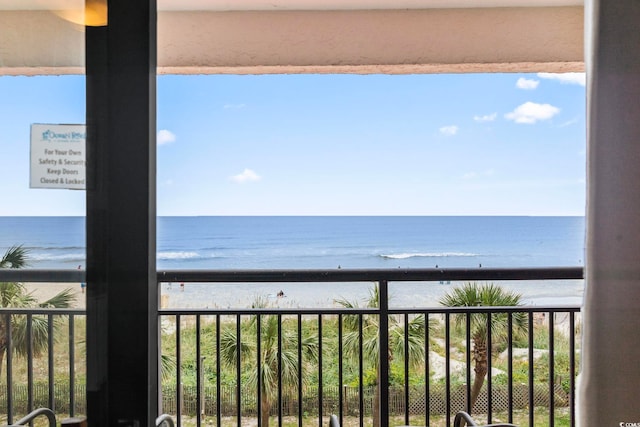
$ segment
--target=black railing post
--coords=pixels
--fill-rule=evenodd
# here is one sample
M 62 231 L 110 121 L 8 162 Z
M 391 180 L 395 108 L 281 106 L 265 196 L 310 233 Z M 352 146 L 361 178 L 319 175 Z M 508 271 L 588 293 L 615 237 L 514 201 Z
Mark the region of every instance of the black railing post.
M 339 417 L 340 425 L 343 425 L 344 420 L 345 410 L 344 401 L 345 397 L 343 389 L 344 385 L 343 358 L 343 330 L 343 316 L 341 313 L 338 318 L 338 380 L 339 412 Z
M 409 379 L 410 375 L 409 368 L 410 355 L 409 342 L 410 338 L 409 337 L 409 313 L 404 313 L 404 380 L 404 419 L 405 424 L 410 425 L 409 414 L 409 404 L 410 400 L 409 391 Z
M 528 369 L 528 388 L 529 392 L 528 396 L 529 404 L 529 412 L 528 417 L 529 421 L 529 425 L 533 426 L 534 424 L 535 401 L 534 396 L 535 388 L 534 354 L 534 329 L 533 312 L 528 312 L 528 362 L 529 360 Z
M 69 316 L 69 339 L 68 343 L 69 365 L 69 416 L 74 418 L 75 414 L 75 408 L 76 404 L 75 393 L 75 330 L 74 315 Z
M 508 392 L 508 422 L 511 423 L 513 422 L 513 344 L 514 346 L 513 337 L 513 313 L 509 312 L 508 315 L 508 323 L 507 327 L 508 341 L 507 351 L 508 349 L 507 362 L 507 372 L 508 382 L 507 386 Z
M 241 330 L 241 321 L 242 319 L 240 314 L 237 314 L 236 319 L 236 344 L 237 348 L 236 353 L 236 407 L 237 427 L 242 427 L 241 421 L 242 415 L 241 385 L 242 384 L 241 377 L 241 365 L 242 353 Z
M 364 425 L 363 417 L 364 413 L 364 383 L 363 385 L 364 377 L 363 338 L 363 315 L 359 313 L 358 318 L 358 331 L 359 335 L 358 342 L 358 383 L 359 411 L 361 415 L 359 421 L 359 427 L 363 427 Z
M 12 350 L 13 346 L 12 339 L 12 322 L 11 324 L 12 317 L 10 313 L 6 313 L 5 317 L 6 339 L 6 350 L 5 348 L 6 356 L 6 384 L 7 388 L 6 392 L 7 410 L 7 420 L 8 424 L 12 424 L 13 420 L 13 376 L 12 378 L 13 370 L 13 357 Z
M 263 381 L 264 369 L 262 365 L 262 351 L 261 347 L 262 333 L 262 317 L 259 313 L 256 317 L 257 321 L 256 322 L 256 347 L 257 353 L 256 357 L 257 361 L 257 384 L 256 391 L 257 413 L 257 423 L 258 427 L 262 427 L 262 408 L 261 395 L 263 387 L 262 382 Z M 218 377 L 220 376 L 218 373 Z
M 297 314 L 297 327 L 298 341 L 297 345 L 298 379 L 298 387 L 297 391 L 298 395 L 298 426 L 302 427 L 303 417 L 303 404 L 302 375 L 302 371 L 303 367 L 302 362 L 302 318 L 301 314 Z M 340 350 L 338 354 L 342 354 Z
M 379 408 L 373 408 L 379 411 L 380 423 L 381 427 L 388 427 L 389 423 L 389 332 L 388 328 L 389 324 L 388 285 L 388 281 L 379 281 L 379 288 L 379 357 Z
M 195 339 L 196 351 L 195 359 L 196 365 L 196 426 L 201 427 L 202 423 L 203 410 L 202 399 L 203 386 L 202 381 L 203 380 L 202 373 L 203 365 L 201 353 L 201 315 L 197 314 L 196 317 L 195 330 L 196 328 L 196 335 Z
M 33 335 L 33 314 L 27 314 L 27 385 L 27 411 L 28 413 L 34 410 L 34 395 L 33 384 L 34 380 L 33 369 L 34 348 Z
M 47 355 L 48 377 L 48 408 L 55 412 L 55 391 L 54 386 L 55 382 L 54 373 L 54 330 L 53 326 L 54 318 L 52 313 L 47 316 L 47 342 L 48 348 Z
M 283 383 L 282 385 L 283 377 L 283 353 L 282 330 L 282 315 L 278 314 L 276 318 L 277 320 L 277 355 L 278 353 L 277 364 L 278 379 L 277 386 L 278 422 L 278 427 L 282 427 L 283 415 L 282 405 L 283 401 Z M 320 399 L 322 395 L 320 392 Z
M 555 328 L 554 324 L 555 318 L 555 312 L 550 311 L 548 314 L 548 329 L 549 333 L 548 342 L 549 349 L 548 356 L 549 369 L 548 378 L 550 399 L 549 402 L 549 427 L 555 427 L 555 343 L 554 332 Z
M 322 336 L 323 332 L 322 327 L 322 315 L 318 313 L 318 379 L 318 397 L 317 395 L 318 403 L 318 423 L 319 427 L 321 427 L 323 423 L 323 376 L 322 374 L 323 362 L 322 351 L 323 353 L 322 342 Z

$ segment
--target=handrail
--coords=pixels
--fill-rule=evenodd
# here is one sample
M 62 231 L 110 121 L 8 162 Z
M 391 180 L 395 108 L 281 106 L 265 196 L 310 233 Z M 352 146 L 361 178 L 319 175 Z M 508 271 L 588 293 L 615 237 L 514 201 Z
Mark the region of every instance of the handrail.
M 51 409 L 47 408 L 38 408 L 27 415 L 10 426 L 6 427 L 17 426 L 22 426 L 26 425 L 32 421 L 39 416 L 44 415 L 48 418 L 50 427 L 56 427 L 56 418 L 54 413 Z
M 262 283 L 273 282 L 334 282 L 425 281 L 510 280 L 584 279 L 584 271 L 582 267 L 547 267 L 543 268 L 473 268 L 469 269 L 457 268 L 446 269 L 438 268 L 377 269 L 373 268 L 361 269 L 284 269 L 278 270 L 262 269 L 240 270 L 174 270 L 158 271 L 157 276 L 159 282 L 258 282 Z
M 491 280 L 535 280 L 558 279 L 584 279 L 584 267 L 567 267 L 484 268 L 458 268 L 444 269 L 440 268 L 380 269 L 283 269 L 279 270 L 267 269 L 223 270 L 165 270 L 157 272 L 158 282 L 180 281 L 189 282 L 338 282 L 392 281 Z M 86 282 L 86 272 L 79 270 L 32 269 L 0 269 L 0 282 Z
M 455 416 L 454 420 L 453 427 L 462 427 L 467 426 L 474 427 L 518 427 L 513 424 L 507 423 L 492 424 L 484 425 L 480 425 L 475 422 L 468 413 L 463 411 L 459 411 Z
M 168 427 L 174 427 L 174 422 L 171 416 L 167 414 L 163 414 L 156 418 L 156 427 L 160 427 L 164 424 Z

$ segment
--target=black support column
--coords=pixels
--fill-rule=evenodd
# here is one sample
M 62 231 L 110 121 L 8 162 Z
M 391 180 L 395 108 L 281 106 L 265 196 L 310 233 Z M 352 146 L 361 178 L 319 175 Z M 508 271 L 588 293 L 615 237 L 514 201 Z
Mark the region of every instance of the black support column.
M 156 263 L 155 235 L 156 231 L 155 183 L 156 167 L 156 0 L 108 0 L 108 26 L 86 28 L 87 114 L 87 405 L 89 426 L 152 426 L 158 413 L 158 345 Z

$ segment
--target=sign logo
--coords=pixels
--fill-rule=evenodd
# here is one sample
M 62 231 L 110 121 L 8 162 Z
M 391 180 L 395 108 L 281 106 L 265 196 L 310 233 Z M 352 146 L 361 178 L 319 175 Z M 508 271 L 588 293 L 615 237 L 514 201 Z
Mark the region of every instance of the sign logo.
M 31 131 L 30 188 L 86 189 L 86 163 L 85 156 L 86 134 L 86 126 L 81 124 L 70 125 L 54 124 L 31 124 Z

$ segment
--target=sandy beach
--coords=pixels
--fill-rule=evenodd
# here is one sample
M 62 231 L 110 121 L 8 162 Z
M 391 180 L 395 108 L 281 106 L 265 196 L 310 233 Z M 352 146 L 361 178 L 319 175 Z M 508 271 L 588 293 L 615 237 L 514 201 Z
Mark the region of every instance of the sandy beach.
M 24 283 L 25 288 L 39 301 L 43 302 L 51 298 L 60 292 L 68 288 L 72 290 L 76 298 L 76 301 L 72 308 L 77 308 L 84 309 L 86 306 L 86 302 L 85 295 L 82 291 L 79 283 L 65 283 L 44 282 L 40 283 Z
M 334 289 L 330 286 L 319 287 L 315 284 L 307 283 L 283 286 L 285 297 L 276 299 L 276 289 L 281 289 L 270 284 L 260 284 L 256 286 L 239 286 L 235 284 L 220 284 L 216 286 L 199 284 L 186 284 L 185 289 L 163 283 L 161 291 L 162 295 L 162 308 L 247 308 L 260 296 L 275 307 L 290 308 L 336 307 L 335 299 L 344 299 L 354 302 L 365 303 L 371 284 L 356 284 L 351 288 L 344 286 Z M 438 307 L 438 294 L 432 294 L 433 287 L 422 287 L 418 284 L 402 284 L 409 289 L 390 287 L 391 307 Z M 76 298 L 73 308 L 86 309 L 86 299 L 79 283 L 31 282 L 23 285 L 38 301 L 43 302 L 67 288 L 72 290 Z M 568 325 L 568 313 L 557 313 L 555 320 L 556 328 L 566 329 Z M 541 307 L 546 305 L 555 306 L 544 299 L 531 301 L 525 298 L 524 305 Z M 579 305 L 580 301 L 574 301 L 575 298 L 567 303 Z M 437 289 L 442 293 L 446 289 Z

